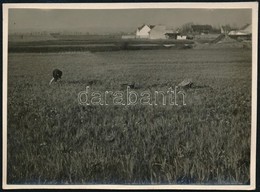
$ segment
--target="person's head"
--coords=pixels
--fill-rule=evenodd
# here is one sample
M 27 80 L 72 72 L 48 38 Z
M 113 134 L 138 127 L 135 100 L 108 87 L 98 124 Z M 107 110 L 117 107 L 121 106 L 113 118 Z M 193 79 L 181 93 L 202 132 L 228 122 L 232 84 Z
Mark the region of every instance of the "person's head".
M 63 72 L 58 69 L 54 69 L 56 70 L 53 70 L 53 77 L 56 82 L 58 79 L 61 79 L 62 73 Z
M 52 82 L 55 81 L 55 82 L 59 79 L 61 79 L 62 73 L 62 71 L 58 69 L 54 69 L 53 72 L 53 77 L 50 81 L 49 84 L 50 86 Z

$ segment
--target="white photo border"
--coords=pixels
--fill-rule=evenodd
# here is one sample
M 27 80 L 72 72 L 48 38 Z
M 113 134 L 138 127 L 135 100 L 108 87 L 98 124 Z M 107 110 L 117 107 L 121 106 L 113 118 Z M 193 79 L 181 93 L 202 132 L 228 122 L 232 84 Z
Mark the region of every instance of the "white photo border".
M 184 3 L 14 3 L 16 4 L 6 3 L 3 4 L 3 34 L 2 38 L 3 46 L 3 91 L 2 95 L 3 99 L 2 102 L 3 106 L 2 110 L 3 128 L 2 132 L 3 136 L 2 141 L 3 150 L 2 165 L 2 188 L 5 189 L 119 189 L 123 190 L 127 189 L 150 190 L 159 189 L 163 190 L 168 189 L 199 190 L 254 190 L 256 186 L 256 153 L 257 107 L 257 73 L 258 31 L 258 2 L 243 2 L 221 3 L 189 3 Z M 46 185 L 19 185 L 7 184 L 7 95 L 8 77 L 7 79 L 8 65 L 8 13 L 9 9 L 19 9 L 167 9 L 175 8 L 196 9 L 252 9 L 252 86 L 251 121 L 251 142 L 250 165 L 250 185 L 113 185 Z

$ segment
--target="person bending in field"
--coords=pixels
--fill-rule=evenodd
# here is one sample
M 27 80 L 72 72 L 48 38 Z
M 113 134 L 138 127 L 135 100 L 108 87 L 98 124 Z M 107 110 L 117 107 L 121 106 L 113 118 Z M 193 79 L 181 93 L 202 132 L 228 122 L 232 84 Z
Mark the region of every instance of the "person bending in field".
M 54 69 L 53 72 L 53 77 L 50 81 L 49 86 L 53 81 L 57 82 L 58 79 L 61 79 L 62 73 L 63 72 L 58 69 Z

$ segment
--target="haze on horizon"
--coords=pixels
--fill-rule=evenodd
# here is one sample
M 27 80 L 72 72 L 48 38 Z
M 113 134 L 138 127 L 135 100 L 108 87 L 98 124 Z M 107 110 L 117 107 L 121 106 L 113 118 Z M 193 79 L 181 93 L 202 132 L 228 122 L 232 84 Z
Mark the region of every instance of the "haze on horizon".
M 235 26 L 240 27 L 248 23 L 252 23 L 252 14 L 251 9 L 180 9 L 174 8 L 176 9 L 126 9 L 122 10 L 118 9 L 110 10 L 87 10 L 77 9 L 79 10 L 71 9 L 72 10 L 64 9 L 9 9 L 9 18 L 8 22 L 9 28 L 9 33 L 30 32 L 38 32 L 42 31 L 57 32 L 65 31 L 72 32 L 86 32 L 99 34 L 108 33 L 116 33 L 121 32 L 130 33 L 135 31 L 137 27 L 141 26 L 143 24 L 150 24 L 154 25 L 161 24 L 166 25 L 168 28 L 175 29 L 186 23 L 192 22 L 195 24 L 209 24 L 215 27 L 228 24 Z

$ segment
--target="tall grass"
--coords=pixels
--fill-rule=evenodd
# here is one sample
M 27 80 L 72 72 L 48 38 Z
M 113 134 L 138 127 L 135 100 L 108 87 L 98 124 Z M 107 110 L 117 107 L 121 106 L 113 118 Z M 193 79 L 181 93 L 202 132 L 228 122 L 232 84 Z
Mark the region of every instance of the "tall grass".
M 229 50 L 183 50 L 129 51 L 94 53 L 81 53 L 9 54 L 8 73 L 8 176 L 8 184 L 102 184 L 203 184 L 245 184 L 249 182 L 250 151 L 251 71 L 251 50 L 231 49 Z M 186 78 L 192 78 L 196 86 L 186 91 L 186 106 L 144 106 L 140 105 L 132 106 L 82 106 L 78 104 L 77 94 L 85 89 L 92 82 L 91 89 L 100 91 L 109 90 L 119 90 L 122 84 L 128 82 L 134 82 L 140 85 L 140 91 L 147 90 L 161 90 L 176 85 Z M 48 86 L 53 68 L 60 68 L 63 72 L 63 77 L 61 82 Z

